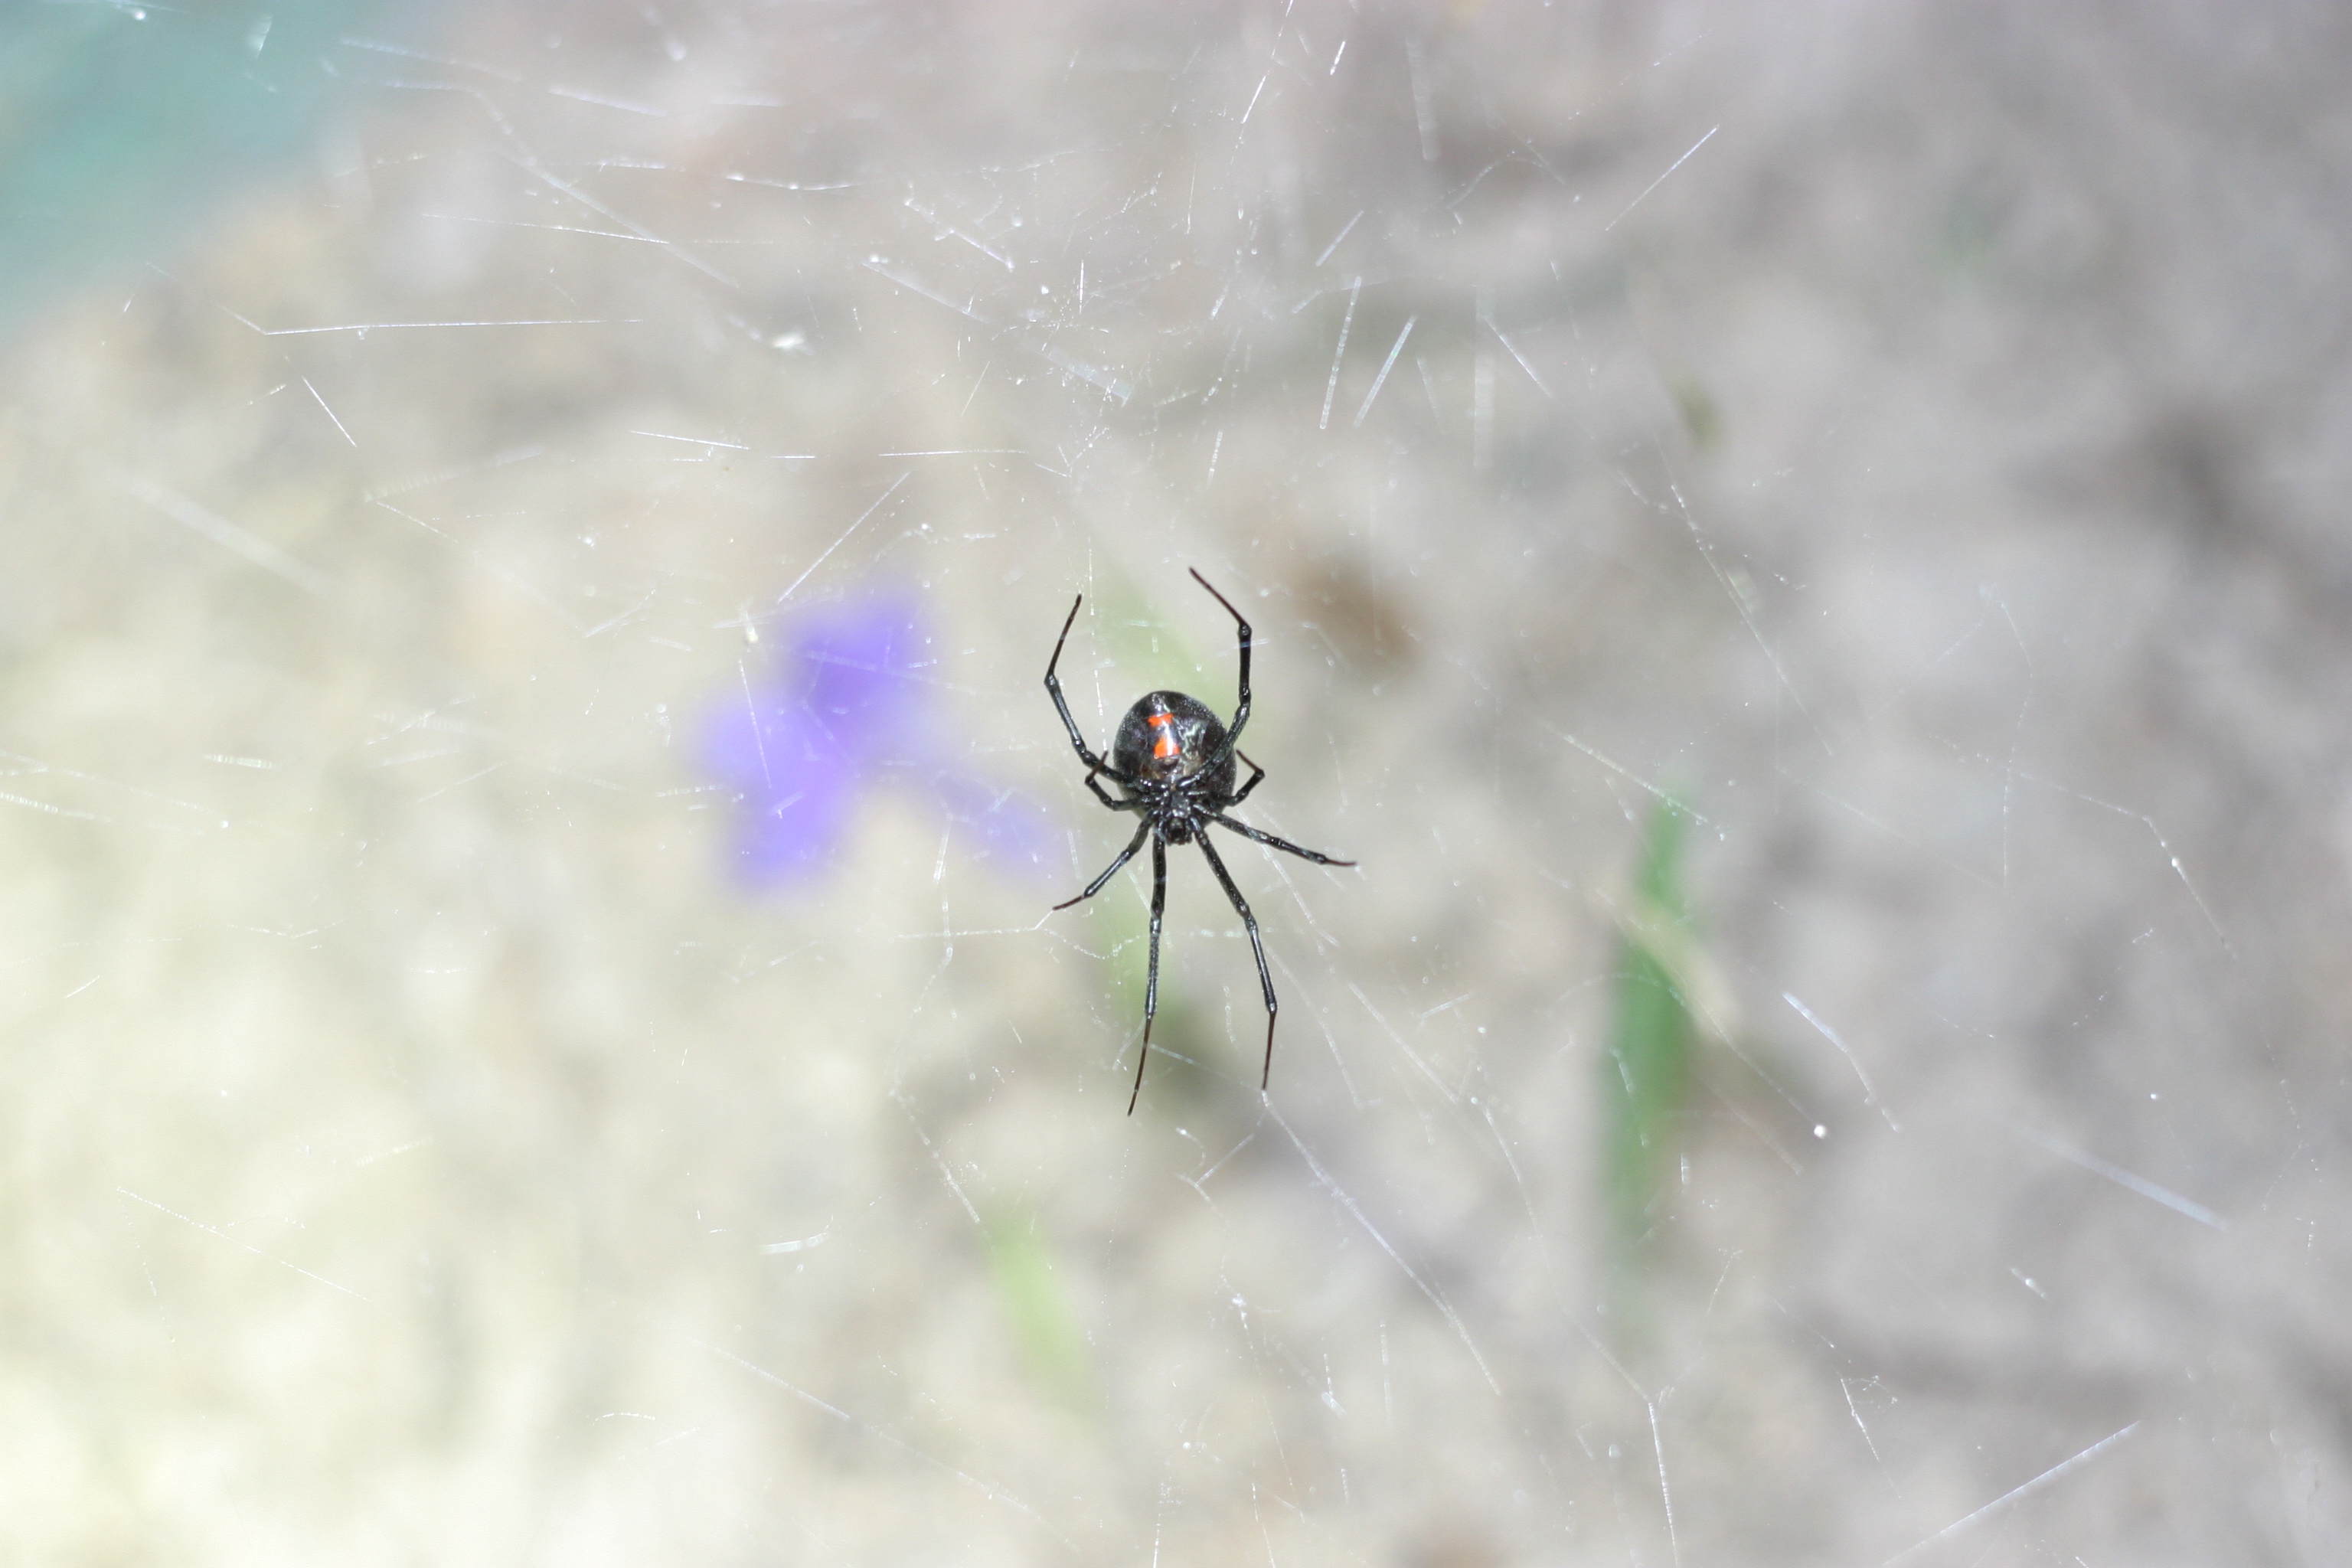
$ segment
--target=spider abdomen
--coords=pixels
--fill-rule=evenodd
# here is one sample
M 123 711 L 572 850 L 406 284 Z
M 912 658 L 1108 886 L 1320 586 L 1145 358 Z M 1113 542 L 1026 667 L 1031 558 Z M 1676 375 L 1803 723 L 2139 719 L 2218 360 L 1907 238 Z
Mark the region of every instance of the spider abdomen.
M 1160 784 L 1183 783 L 1190 795 L 1222 797 L 1230 795 L 1236 769 L 1233 752 L 1229 751 L 1205 774 L 1198 771 L 1216 755 L 1225 737 L 1225 728 L 1210 708 L 1181 691 L 1156 690 L 1138 700 L 1124 717 L 1115 736 L 1111 757 L 1113 768 L 1129 775 Z

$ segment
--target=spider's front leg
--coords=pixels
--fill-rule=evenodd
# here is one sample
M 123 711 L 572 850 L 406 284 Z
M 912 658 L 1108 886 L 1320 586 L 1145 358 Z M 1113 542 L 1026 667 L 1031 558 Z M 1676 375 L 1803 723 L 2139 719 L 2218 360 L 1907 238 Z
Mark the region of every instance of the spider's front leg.
M 1265 1050 L 1261 1086 L 1262 1093 L 1269 1087 L 1271 1060 L 1278 1005 L 1266 961 L 1257 923 L 1252 910 L 1209 840 L 1204 828 L 1197 839 L 1215 876 L 1243 921 L 1253 950 L 1268 1017 Z
M 1112 862 L 1079 894 L 1053 907 L 1057 912 L 1093 897 L 1129 861 L 1141 847 L 1152 826 L 1148 819 L 1140 823 L 1132 839 Z
M 1308 849 L 1228 817 L 1220 813 L 1209 813 L 1209 819 L 1251 840 L 1273 848 L 1286 852 L 1318 865 L 1341 868 L 1353 868 L 1358 864 Z
M 1154 883 L 1150 916 L 1150 934 L 1145 1023 L 1135 1082 L 1128 1112 L 1130 1117 L 1138 1101 L 1156 1011 L 1159 960 L 1166 887 L 1165 842 L 1155 834 L 1152 840 Z

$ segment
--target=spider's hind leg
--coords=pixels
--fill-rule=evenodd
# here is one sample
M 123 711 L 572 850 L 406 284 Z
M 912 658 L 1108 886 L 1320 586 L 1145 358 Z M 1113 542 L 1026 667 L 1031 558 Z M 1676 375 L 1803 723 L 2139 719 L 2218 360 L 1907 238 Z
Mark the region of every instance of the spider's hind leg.
M 1058 661 L 1083 599 L 1082 594 L 1076 598 L 1057 641 L 1045 676 L 1045 684 L 1078 757 L 1088 765 L 1090 781 L 1095 773 L 1107 774 L 1123 785 L 1131 784 L 1133 780 L 1114 768 L 1088 746 L 1071 713 L 1057 676 Z
M 1250 678 L 1254 632 L 1248 622 L 1223 595 L 1214 588 L 1195 568 L 1190 572 L 1194 579 L 1222 605 L 1236 622 L 1238 647 L 1238 692 L 1236 708 L 1224 740 L 1205 765 L 1213 766 L 1237 746 L 1238 739 L 1250 717 L 1252 703 Z

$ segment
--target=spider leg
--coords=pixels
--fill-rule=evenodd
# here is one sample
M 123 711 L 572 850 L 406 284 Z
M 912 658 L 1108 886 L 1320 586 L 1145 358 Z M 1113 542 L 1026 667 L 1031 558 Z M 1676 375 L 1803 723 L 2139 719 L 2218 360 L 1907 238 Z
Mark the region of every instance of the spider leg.
M 1237 704 L 1231 724 L 1218 748 L 1201 766 L 1200 772 L 1206 772 L 1217 766 L 1236 749 L 1238 738 L 1249 718 L 1252 705 L 1250 674 L 1253 636 L 1250 625 L 1223 595 L 1208 584 L 1195 568 L 1190 574 L 1232 615 L 1237 625 L 1239 647 L 1239 686 Z
M 1078 755 L 1089 767 L 1089 779 L 1096 773 L 1106 774 L 1124 785 L 1135 781 L 1112 767 L 1088 747 L 1072 716 L 1057 677 L 1058 659 L 1083 598 L 1081 595 L 1076 598 L 1058 638 L 1045 678 L 1045 684 Z
M 1240 753 L 1236 747 L 1234 754 L 1252 770 L 1252 776 L 1226 803 L 1227 808 L 1240 804 L 1265 775 L 1265 770 L 1244 753 Z
M 1198 840 L 1219 882 L 1244 922 L 1252 945 L 1268 1016 L 1266 1045 L 1261 1088 L 1263 1093 L 1270 1082 L 1270 1068 L 1277 1004 L 1255 916 L 1204 833 Z
M 1086 779 L 1087 785 L 1104 805 L 1116 811 L 1140 809 L 1140 803 L 1134 800 L 1118 800 L 1111 798 L 1102 788 L 1095 773 L 1089 773 Z
M 1091 898 L 1138 852 L 1151 826 L 1148 820 L 1139 825 L 1134 837 L 1110 865 L 1078 895 L 1053 907 L 1055 910 L 1065 909 Z
M 1156 1010 L 1157 981 L 1166 884 L 1165 841 L 1155 835 L 1152 840 L 1154 883 L 1150 920 L 1150 936 L 1145 1026 L 1128 1115 L 1132 1115 L 1138 1100 Z
M 1340 867 L 1354 867 L 1356 862 L 1339 859 L 1306 848 L 1230 818 L 1219 813 L 1209 813 L 1209 820 L 1234 831 L 1251 840 L 1294 855 L 1319 865 Z

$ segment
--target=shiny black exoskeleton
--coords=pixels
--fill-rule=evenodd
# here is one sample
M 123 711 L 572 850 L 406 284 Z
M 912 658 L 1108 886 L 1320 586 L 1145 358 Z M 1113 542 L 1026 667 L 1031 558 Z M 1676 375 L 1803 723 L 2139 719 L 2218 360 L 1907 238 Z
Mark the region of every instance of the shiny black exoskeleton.
M 1150 693 L 1134 703 L 1120 724 L 1111 752 L 1110 773 L 1163 785 L 1181 779 L 1186 783 L 1185 795 L 1200 800 L 1222 797 L 1232 800 L 1236 764 L 1232 749 L 1223 746 L 1227 731 L 1210 709 L 1186 694 L 1162 689 Z M 1167 823 L 1167 842 L 1179 845 L 1190 842 L 1202 824 L 1187 813 Z M 1130 799 L 1140 799 L 1139 785 L 1123 785 Z
M 1134 836 L 1112 863 L 1077 896 L 1054 907 L 1062 910 L 1094 896 L 1151 838 L 1154 879 L 1150 912 L 1145 1028 L 1129 1112 L 1136 1107 L 1156 1008 L 1159 953 L 1166 887 L 1166 846 L 1198 842 L 1216 878 L 1242 918 L 1252 944 L 1269 1021 L 1261 1089 L 1268 1086 L 1277 1002 L 1255 917 L 1210 841 L 1205 829 L 1212 822 L 1255 841 L 1320 865 L 1348 867 L 1355 864 L 1307 849 L 1233 819 L 1223 814 L 1245 799 L 1265 774 L 1254 762 L 1250 779 L 1235 792 L 1236 762 L 1249 763 L 1235 745 L 1250 714 L 1251 627 L 1234 606 L 1195 570 L 1191 574 L 1234 617 L 1239 639 L 1239 694 L 1232 727 L 1228 731 L 1206 706 L 1181 692 L 1157 689 L 1136 701 L 1120 722 L 1108 762 L 1090 750 L 1070 713 L 1056 675 L 1058 660 L 1084 595 L 1075 601 L 1047 668 L 1045 683 L 1080 759 L 1087 764 L 1086 785 L 1110 810 L 1136 812 L 1141 819 Z M 1119 785 L 1123 798 L 1114 799 L 1101 785 L 1103 776 Z

